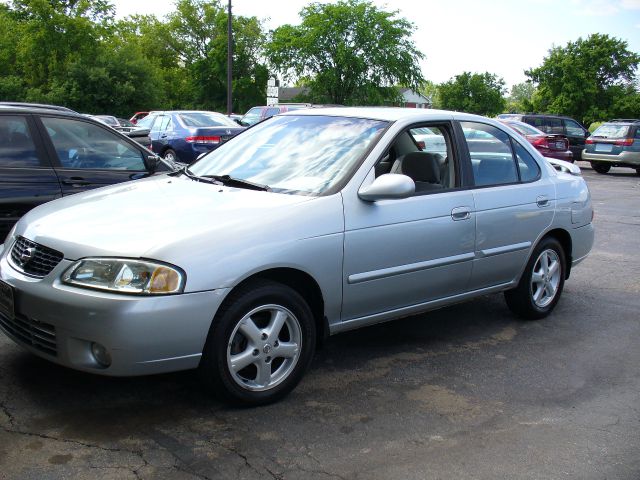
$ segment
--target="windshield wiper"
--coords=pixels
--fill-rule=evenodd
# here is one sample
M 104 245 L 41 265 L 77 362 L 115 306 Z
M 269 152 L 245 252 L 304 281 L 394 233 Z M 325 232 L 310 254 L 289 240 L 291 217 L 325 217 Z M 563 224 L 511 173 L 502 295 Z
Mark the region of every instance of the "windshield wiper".
M 269 186 L 255 183 L 243 179 L 232 177 L 228 175 L 205 175 L 198 178 L 208 179 L 212 179 L 216 181 L 221 183 L 226 186 L 245 188 L 253 190 L 264 191 L 269 191 L 271 190 Z
M 223 183 L 206 177 L 201 177 L 194 174 L 188 170 L 188 166 L 185 166 L 177 170 L 168 174 L 172 176 L 183 174 L 187 177 L 193 180 L 211 184 L 221 185 Z

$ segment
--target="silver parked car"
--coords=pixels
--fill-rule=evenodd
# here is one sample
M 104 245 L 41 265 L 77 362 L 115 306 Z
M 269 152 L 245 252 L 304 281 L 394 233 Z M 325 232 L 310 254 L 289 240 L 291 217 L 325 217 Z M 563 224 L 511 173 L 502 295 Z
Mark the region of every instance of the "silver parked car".
M 19 221 L 0 249 L 0 326 L 11 339 L 35 354 L 64 366 L 105 375 L 136 375 L 200 368 L 203 382 L 228 399 L 245 405 L 272 402 L 293 389 L 308 367 L 320 337 L 421 312 L 493 292 L 504 292 L 510 309 L 525 319 L 546 317 L 556 305 L 572 267 L 588 255 L 594 239 L 590 193 L 576 166 L 552 159 L 559 172 L 528 143 L 503 124 L 483 117 L 442 111 L 384 108 L 340 108 L 285 113 L 262 122 L 179 172 L 95 190 L 50 202 L 31 211 Z M 443 136 L 434 153 L 429 142 L 418 143 L 411 132 L 424 127 Z

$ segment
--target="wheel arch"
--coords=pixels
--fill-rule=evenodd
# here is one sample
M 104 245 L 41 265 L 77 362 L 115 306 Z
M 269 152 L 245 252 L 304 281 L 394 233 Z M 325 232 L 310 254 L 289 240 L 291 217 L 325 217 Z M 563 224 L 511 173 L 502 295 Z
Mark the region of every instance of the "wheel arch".
M 568 279 L 570 275 L 572 262 L 572 239 L 570 233 L 564 229 L 560 228 L 556 228 L 547 232 L 546 234 L 541 237 L 540 242 L 544 239 L 549 237 L 554 238 L 560 243 L 564 251 L 566 260 L 566 270 L 565 279 Z
M 227 293 L 226 298 L 238 289 L 255 280 L 270 280 L 285 285 L 299 293 L 307 302 L 313 314 L 316 328 L 316 337 L 319 345 L 328 337 L 329 333 L 328 321 L 325 315 L 325 306 L 324 299 L 321 288 L 315 279 L 308 273 L 298 269 L 289 267 L 277 267 L 257 272 L 244 279 L 236 285 Z

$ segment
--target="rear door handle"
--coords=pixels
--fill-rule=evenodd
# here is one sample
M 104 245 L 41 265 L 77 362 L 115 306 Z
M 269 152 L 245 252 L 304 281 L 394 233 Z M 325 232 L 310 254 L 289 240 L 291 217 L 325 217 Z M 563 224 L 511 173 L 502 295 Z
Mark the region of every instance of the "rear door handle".
M 462 207 L 457 207 L 453 209 L 452 208 L 451 215 L 452 219 L 455 221 L 467 220 L 471 218 L 471 208 L 469 207 L 464 206 Z
M 67 179 L 62 180 L 62 183 L 65 185 L 80 186 L 84 186 L 89 185 L 92 183 L 80 177 L 71 177 L 71 178 L 67 180 Z
M 545 207 L 549 206 L 549 199 L 547 196 L 543 195 L 537 197 L 536 202 L 539 207 Z

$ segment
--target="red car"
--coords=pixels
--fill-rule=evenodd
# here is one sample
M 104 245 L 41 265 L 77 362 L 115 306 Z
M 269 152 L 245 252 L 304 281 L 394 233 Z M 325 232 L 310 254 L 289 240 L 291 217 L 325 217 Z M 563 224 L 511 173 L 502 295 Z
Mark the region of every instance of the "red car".
M 144 112 L 137 112 L 128 120 L 135 125 L 138 121 L 147 116 L 150 112 L 142 111 Z
M 548 134 L 526 123 L 518 121 L 500 120 L 500 122 L 510 127 L 525 138 L 544 156 L 558 159 L 573 163 L 574 161 L 573 154 L 569 148 L 569 141 L 566 136 L 558 134 Z

